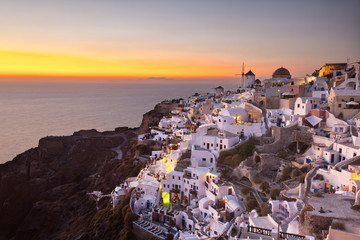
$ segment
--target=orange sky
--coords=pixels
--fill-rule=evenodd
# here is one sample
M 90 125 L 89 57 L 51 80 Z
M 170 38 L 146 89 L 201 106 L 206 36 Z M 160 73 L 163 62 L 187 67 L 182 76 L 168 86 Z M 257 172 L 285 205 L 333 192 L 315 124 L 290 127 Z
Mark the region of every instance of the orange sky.
M 169 77 L 194 77 L 211 76 L 215 77 L 233 74 L 235 69 L 231 69 L 226 65 L 218 61 L 209 59 L 168 59 L 149 59 L 151 60 L 131 59 L 105 60 L 93 58 L 47 54 L 7 51 L 0 51 L 0 71 L 2 75 L 13 76 L 82 76 L 105 77 L 160 77 L 164 76 Z
M 259 79 L 271 77 L 273 71 L 282 66 L 287 68 L 294 77 L 300 77 L 311 73 L 327 62 L 359 61 L 360 51 L 358 47 L 360 18 L 356 11 L 360 5 L 358 1 L 351 0 L 346 4 L 339 0 L 320 0 L 315 2 L 299 1 L 262 1 L 258 3 L 248 0 L 240 1 L 230 0 L 225 4 L 217 0 L 195 1 L 171 1 L 161 0 L 154 2 L 145 0 L 131 1 L 110 0 L 106 1 L 75 1 L 15 0 L 3 5 L 0 10 L 0 76 L 29 76 L 143 78 L 159 77 L 164 78 L 235 78 L 235 74 L 241 72 L 242 63 L 245 62 L 245 71 L 252 70 Z M 337 18 L 334 18 L 332 12 L 336 12 Z
M 240 72 L 239 66 L 236 64 L 205 56 L 197 56 L 193 54 L 190 59 L 185 55 L 176 56 L 172 58 L 168 56 L 157 59 L 152 58 L 148 59 L 125 58 L 121 59 L 120 58 L 114 59 L 109 56 L 106 60 L 102 57 L 81 57 L 66 55 L 22 52 L 18 51 L 8 51 L 0 50 L 0 76 L 33 77 L 33 76 L 42 77 L 90 77 L 113 78 L 151 78 L 155 77 L 178 78 L 236 78 L 235 74 Z M 265 63 L 256 68 L 257 75 L 271 73 L 275 67 Z

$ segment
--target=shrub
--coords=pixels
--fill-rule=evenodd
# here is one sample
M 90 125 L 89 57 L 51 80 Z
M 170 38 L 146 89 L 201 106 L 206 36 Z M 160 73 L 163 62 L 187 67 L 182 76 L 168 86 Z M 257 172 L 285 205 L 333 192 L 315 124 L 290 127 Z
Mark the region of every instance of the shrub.
M 173 234 L 169 233 L 168 233 L 165 240 L 173 240 L 174 236 Z
M 305 179 L 306 173 L 304 173 L 298 178 L 298 182 L 300 183 L 304 183 Z
M 300 168 L 301 172 L 306 173 L 308 172 L 309 168 L 308 166 L 304 166 Z
M 268 182 L 264 182 L 260 185 L 260 189 L 264 192 L 268 192 L 270 187 L 269 183 Z
M 261 178 L 257 177 L 255 177 L 251 180 L 256 184 L 258 184 L 262 183 L 262 182 Z
M 280 189 L 278 188 L 274 188 L 270 190 L 270 195 L 271 199 L 275 200 L 279 198 L 280 193 Z
M 279 157 L 285 159 L 287 157 L 288 157 L 289 154 L 285 151 L 281 151 L 276 155 Z
M 271 214 L 271 211 L 268 204 L 264 204 L 261 210 L 260 215 L 263 216 L 267 216 L 270 212 Z
M 232 149 L 227 151 L 222 151 L 217 161 L 218 163 L 227 165 L 233 168 L 237 167 L 240 163 L 248 157 L 252 155 L 256 144 L 257 146 L 258 142 L 254 137 L 250 137 L 247 141 Z
M 334 229 L 345 230 L 345 226 L 344 223 L 340 222 L 333 222 L 331 225 L 332 229 Z
M 249 189 L 246 187 L 242 187 L 241 190 L 240 190 L 243 195 L 247 195 L 249 193 Z
M 301 175 L 301 171 L 298 169 L 293 169 L 291 173 L 291 178 L 293 178 L 297 177 Z
M 258 204 L 255 198 L 251 197 L 250 197 L 246 199 L 246 203 L 245 204 L 247 211 L 249 211 L 249 212 L 254 209 L 258 206 Z
M 282 172 L 281 182 L 282 181 L 284 181 L 290 179 L 291 172 L 292 170 L 290 166 L 288 166 L 284 168 Z

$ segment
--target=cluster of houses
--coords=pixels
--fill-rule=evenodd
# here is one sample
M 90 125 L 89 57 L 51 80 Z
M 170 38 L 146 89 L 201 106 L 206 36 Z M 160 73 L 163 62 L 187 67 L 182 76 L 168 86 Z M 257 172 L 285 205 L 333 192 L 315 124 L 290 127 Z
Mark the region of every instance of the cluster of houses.
M 177 239 L 187 240 L 216 238 L 224 235 L 231 239 L 273 239 L 280 233 L 282 238 L 305 239 L 313 239 L 313 237 L 299 235 L 299 214 L 302 207 L 301 201 L 270 200 L 268 203 L 271 213 L 266 216 L 259 216 L 255 210 L 247 213 L 243 198 L 234 185 L 222 179 L 216 167 L 216 161 L 221 152 L 234 148 L 252 136 L 261 137 L 273 126 L 284 128 L 291 126 L 306 127 L 313 135 L 312 145 L 303 155 L 303 164 L 312 164 L 314 168 L 308 182 L 311 192 L 336 192 L 355 198 L 360 198 L 360 113 L 359 63 L 351 64 L 326 64 L 316 74 L 302 78 L 292 78 L 288 70 L 282 67 L 274 72 L 272 78 L 261 81 L 255 78 L 255 74 L 251 70 L 244 76 L 241 89 L 233 92 L 226 91 L 220 86 L 214 89 L 213 93 L 199 94 L 190 97 L 187 101 L 181 100 L 181 107 L 173 110 L 169 116 L 164 116 L 156 127 L 152 128 L 150 133 L 139 136 L 139 141 L 146 139 L 162 141 L 168 145 L 173 142 L 171 146 L 158 151 L 154 151 L 146 167 L 135 178 L 130 178 L 114 189 L 111 194 L 114 207 L 127 192 L 132 192 L 130 203 L 131 210 L 140 216 L 134 223 L 138 229 L 142 229 L 158 239 L 164 239 L 170 232 Z M 279 230 L 279 222 L 286 223 L 287 227 L 285 231 Z

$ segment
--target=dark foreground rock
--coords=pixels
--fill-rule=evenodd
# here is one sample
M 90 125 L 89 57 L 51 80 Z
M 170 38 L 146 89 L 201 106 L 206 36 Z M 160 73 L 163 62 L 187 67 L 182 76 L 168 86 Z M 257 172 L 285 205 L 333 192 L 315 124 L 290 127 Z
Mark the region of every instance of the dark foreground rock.
M 88 238 L 96 238 L 91 235 L 91 221 L 96 212 L 95 201 L 91 199 L 87 193 L 97 190 L 107 194 L 118 184 L 129 176 L 135 176 L 141 167 L 140 163 L 134 166 L 133 159 L 137 137 L 133 130 L 125 128 L 120 128 L 113 132 L 100 133 L 95 130 L 75 132 L 73 136 L 59 137 L 47 137 L 40 140 L 38 147 L 29 150 L 19 155 L 9 162 L 0 165 L 0 239 L 75 239 L 87 233 Z M 122 145 L 123 155 L 123 160 L 117 159 L 117 153 L 111 149 Z M 109 198 L 104 198 L 104 204 L 109 204 Z
M 100 191 L 104 194 L 108 194 L 119 184 L 129 177 L 136 176 L 145 163 L 136 158 L 143 154 L 149 154 L 153 150 L 160 149 L 161 144 L 150 141 L 138 144 L 136 132 L 143 133 L 149 131 L 149 127 L 157 125 L 160 119 L 179 104 L 161 102 L 151 111 L 144 114 L 141 126 L 137 129 L 130 129 L 126 127 L 119 127 L 113 131 L 99 132 L 94 129 L 77 131 L 72 136 L 56 137 L 47 137 L 40 139 L 39 146 L 16 156 L 12 161 L 0 165 L 0 240 L 21 240 L 76 239 L 80 240 L 91 239 L 133 239 L 131 232 L 131 222 L 132 216 L 128 206 L 129 196 L 119 203 L 117 208 L 113 209 L 108 197 L 99 200 L 99 210 L 96 210 L 95 201 L 87 194 L 93 191 Z M 122 154 L 122 160 L 117 159 L 118 155 L 113 149 L 121 146 Z

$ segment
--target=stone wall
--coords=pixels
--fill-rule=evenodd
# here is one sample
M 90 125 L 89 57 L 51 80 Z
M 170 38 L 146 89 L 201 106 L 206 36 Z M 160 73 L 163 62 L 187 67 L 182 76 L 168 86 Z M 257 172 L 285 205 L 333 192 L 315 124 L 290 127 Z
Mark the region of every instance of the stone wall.
M 282 127 L 272 126 L 271 129 L 272 137 L 274 138 L 274 142 L 272 143 L 263 145 L 263 147 L 262 152 L 273 153 L 279 152 L 281 150 L 285 147 L 287 147 L 292 141 L 292 135 L 297 128 L 297 124 L 294 124 L 294 125 L 286 127 L 280 128 Z

